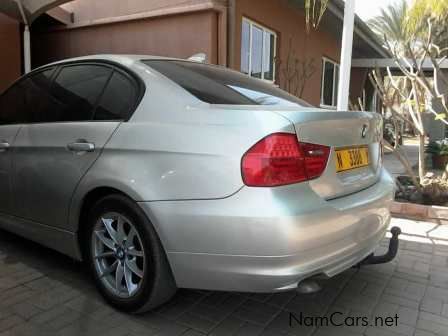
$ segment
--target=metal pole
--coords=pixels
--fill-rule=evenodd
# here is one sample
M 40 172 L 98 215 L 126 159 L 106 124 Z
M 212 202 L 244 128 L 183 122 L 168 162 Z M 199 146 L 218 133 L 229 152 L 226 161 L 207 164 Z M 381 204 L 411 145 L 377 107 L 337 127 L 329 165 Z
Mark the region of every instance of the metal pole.
M 21 0 L 16 0 L 16 2 L 18 6 L 24 22 L 25 27 L 24 28 L 23 39 L 24 47 L 23 45 L 24 55 L 24 67 L 25 73 L 29 73 L 31 70 L 31 42 L 29 24 L 28 19 L 25 13 Z
M 29 73 L 31 70 L 31 42 L 29 26 L 25 24 L 24 31 L 24 37 L 23 35 L 24 42 L 23 40 L 24 46 L 24 67 L 25 73 Z
M 345 3 L 343 30 L 341 53 L 340 69 L 337 107 L 339 111 L 346 111 L 348 110 L 350 86 L 351 66 L 352 58 L 353 42 L 355 11 L 355 0 L 346 0 Z

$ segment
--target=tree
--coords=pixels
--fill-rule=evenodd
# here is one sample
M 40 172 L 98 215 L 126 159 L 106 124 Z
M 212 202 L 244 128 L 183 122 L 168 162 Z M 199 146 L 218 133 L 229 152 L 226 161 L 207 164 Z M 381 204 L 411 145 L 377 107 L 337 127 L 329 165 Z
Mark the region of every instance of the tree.
M 293 39 L 290 37 L 289 43 L 289 47 L 286 60 L 283 60 L 279 58 L 276 59 L 276 69 L 278 69 L 276 81 L 282 89 L 298 97 L 303 98 L 303 94 L 309 80 L 313 77 L 317 70 L 316 59 L 302 54 L 299 56 L 293 46 Z
M 408 4 L 406 0 L 400 0 L 399 2 L 388 6 L 384 9 L 381 9 L 381 13 L 378 17 L 371 19 L 368 23 L 374 32 L 382 39 L 384 38 L 394 45 L 399 45 L 403 46 L 406 45 L 413 35 L 413 32 L 407 28 L 407 24 L 409 8 Z
M 414 0 L 412 5 L 409 9 L 407 17 L 406 27 L 408 34 L 412 34 L 419 39 L 424 39 L 428 32 L 428 27 L 427 23 L 429 20 L 432 24 L 432 28 L 433 42 L 442 49 L 448 47 L 448 31 L 446 28 L 445 23 L 448 18 L 448 0 Z
M 444 20 L 448 17 L 448 0 L 415 0 L 410 7 L 403 0 L 397 7 L 389 6 L 387 10 L 383 10 L 381 15 L 370 22 L 371 27 L 384 38 L 385 45 L 393 55 L 396 64 L 402 74 L 401 79 L 397 80 L 388 68 L 388 77 L 393 89 L 394 95 L 399 98 L 401 105 L 406 108 L 409 114 L 408 121 L 417 133 L 420 139 L 419 154 L 419 175 L 421 184 L 425 184 L 425 126 L 423 119 L 423 113 L 432 113 L 435 119 L 447 124 L 448 106 L 447 102 L 448 94 L 441 91 L 439 86 L 440 80 L 448 87 L 448 79 L 440 68 L 440 63 L 444 58 L 446 49 L 439 47 L 438 42 L 443 41 Z M 379 76 L 375 76 L 373 81 L 382 94 L 383 106 L 390 106 L 387 101 L 389 93 L 384 89 L 383 82 L 379 80 Z M 432 65 L 431 79 L 425 70 L 427 61 Z M 432 104 L 425 104 L 429 100 L 439 102 L 439 110 L 435 110 Z M 444 181 L 448 178 L 448 166 L 447 173 L 443 176 Z
M 306 26 L 307 32 L 310 32 L 311 28 L 317 30 L 322 19 L 328 7 L 330 0 L 288 0 L 293 3 L 294 3 L 304 9 L 305 14 L 306 18 Z

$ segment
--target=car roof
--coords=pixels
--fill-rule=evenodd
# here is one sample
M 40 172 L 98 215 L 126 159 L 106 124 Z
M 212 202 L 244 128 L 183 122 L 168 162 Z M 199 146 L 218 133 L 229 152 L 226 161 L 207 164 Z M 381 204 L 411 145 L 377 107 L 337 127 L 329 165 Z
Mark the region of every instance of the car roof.
M 170 60 L 187 61 L 189 60 L 182 59 L 159 56 L 145 55 L 137 55 L 115 54 L 100 54 L 96 55 L 91 55 L 73 58 L 66 59 L 51 63 L 44 66 L 45 67 L 67 63 L 79 61 L 105 61 L 114 62 L 128 67 L 137 62 L 143 60 Z

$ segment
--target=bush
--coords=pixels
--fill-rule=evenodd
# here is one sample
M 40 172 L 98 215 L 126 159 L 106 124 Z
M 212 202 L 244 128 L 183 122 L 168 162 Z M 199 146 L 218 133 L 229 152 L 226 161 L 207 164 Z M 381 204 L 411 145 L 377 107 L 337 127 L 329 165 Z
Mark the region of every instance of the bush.
M 446 140 L 437 141 L 433 141 L 429 143 L 426 147 L 425 151 L 426 153 L 438 156 L 448 155 L 448 139 L 444 139 Z

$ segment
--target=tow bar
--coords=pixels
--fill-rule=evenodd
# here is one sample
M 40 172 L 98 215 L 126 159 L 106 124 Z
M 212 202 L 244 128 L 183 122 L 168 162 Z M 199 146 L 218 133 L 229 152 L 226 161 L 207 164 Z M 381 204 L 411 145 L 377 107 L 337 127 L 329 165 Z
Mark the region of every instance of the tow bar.
M 376 256 L 373 254 L 370 255 L 356 266 L 358 268 L 362 266 L 380 264 L 387 263 L 393 260 L 396 256 L 398 251 L 399 243 L 399 236 L 402 232 L 399 227 L 393 227 L 391 230 L 392 238 L 390 239 L 389 246 L 388 250 L 386 254 L 380 256 Z
M 388 250 L 386 254 L 380 256 L 376 256 L 372 253 L 362 261 L 355 265 L 354 268 L 360 268 L 363 266 L 388 263 L 393 260 L 396 256 L 398 251 L 399 243 L 399 236 L 402 232 L 399 227 L 392 227 L 391 232 L 392 236 L 389 242 L 389 246 Z M 318 281 L 319 275 L 303 280 L 298 284 L 297 289 L 298 294 L 311 294 L 319 292 L 322 288 Z

